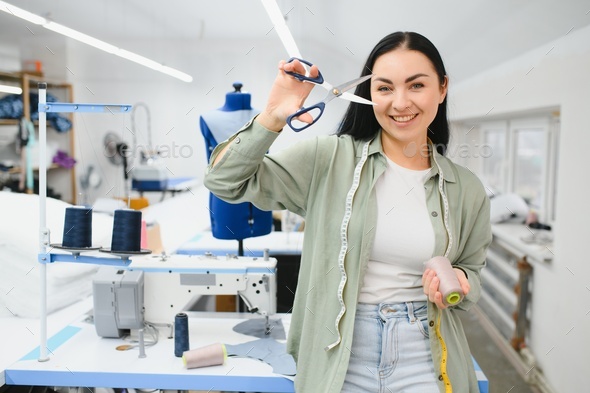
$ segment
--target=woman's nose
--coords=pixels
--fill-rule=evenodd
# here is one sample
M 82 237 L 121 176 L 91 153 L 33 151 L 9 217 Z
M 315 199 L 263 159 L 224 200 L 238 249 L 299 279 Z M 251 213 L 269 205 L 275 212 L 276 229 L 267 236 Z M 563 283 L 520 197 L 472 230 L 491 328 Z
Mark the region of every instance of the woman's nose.
M 403 112 L 407 110 L 410 106 L 409 98 L 405 92 L 397 90 L 395 93 L 392 93 L 392 100 L 391 104 L 394 109 L 399 112 Z

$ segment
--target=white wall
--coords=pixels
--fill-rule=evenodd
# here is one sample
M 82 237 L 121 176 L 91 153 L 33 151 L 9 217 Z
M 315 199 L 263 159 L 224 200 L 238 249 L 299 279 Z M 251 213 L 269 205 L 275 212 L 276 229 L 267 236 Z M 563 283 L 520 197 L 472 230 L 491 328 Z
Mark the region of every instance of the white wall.
M 0 42 L 0 70 L 7 72 L 19 71 L 21 68 L 21 62 L 20 49 L 16 46 L 9 43 L 4 42 Z
M 590 186 L 583 169 L 590 144 L 590 72 L 590 27 L 573 31 L 562 38 L 521 56 L 450 88 L 452 120 L 464 120 L 502 114 L 511 114 L 542 108 L 559 107 L 561 112 L 561 127 L 558 171 L 557 214 L 553 252 L 555 256 L 551 266 L 535 265 L 530 347 L 536 356 L 540 367 L 557 392 L 579 392 L 588 390 L 587 372 L 590 343 L 590 264 L 587 260 L 590 216 L 586 207 Z

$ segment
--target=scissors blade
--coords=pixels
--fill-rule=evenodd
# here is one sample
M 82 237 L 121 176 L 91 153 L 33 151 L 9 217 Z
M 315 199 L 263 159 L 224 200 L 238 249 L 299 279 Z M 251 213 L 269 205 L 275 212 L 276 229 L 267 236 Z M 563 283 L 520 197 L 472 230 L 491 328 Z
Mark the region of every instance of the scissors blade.
M 333 86 L 326 82 L 321 85 L 328 90 L 333 92 L 335 90 L 339 91 L 341 95 L 336 95 L 339 97 L 351 101 L 363 104 L 372 105 L 376 105 L 375 103 L 369 100 L 353 94 L 346 91 L 349 90 L 366 81 L 372 77 L 372 74 L 371 74 L 355 79 L 340 85 L 334 88 Z
M 364 76 L 350 81 L 340 85 L 336 86 L 336 89 L 341 90 L 339 91 L 345 92 L 353 88 L 369 79 L 374 75 L 370 74 L 365 76 Z
M 377 104 L 369 100 L 353 94 L 352 93 L 344 92 L 340 97 L 349 101 L 351 101 L 363 104 L 370 105 L 375 105 Z
M 289 55 L 291 57 L 301 58 L 302 57 L 295 41 L 275 0 L 261 0 L 262 3 L 266 11 L 269 16 L 278 35 Z

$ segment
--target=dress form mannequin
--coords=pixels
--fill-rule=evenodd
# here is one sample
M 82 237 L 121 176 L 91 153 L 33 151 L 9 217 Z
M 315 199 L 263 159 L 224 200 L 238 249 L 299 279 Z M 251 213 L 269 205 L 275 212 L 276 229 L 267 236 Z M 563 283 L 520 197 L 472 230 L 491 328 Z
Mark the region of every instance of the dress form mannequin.
M 234 91 L 226 93 L 226 99 L 224 105 L 219 109 L 205 113 L 200 118 L 200 123 L 201 131 L 205 139 L 207 152 L 207 159 L 209 160 L 212 151 L 218 143 L 227 139 L 248 121 L 260 111 L 251 108 L 251 94 L 241 92 L 242 84 L 238 82 L 233 83 Z
M 252 110 L 251 103 L 251 96 L 249 93 L 245 93 L 241 92 L 242 84 L 238 82 L 233 83 L 234 92 L 228 92 L 226 95 L 226 100 L 223 106 L 218 110 L 229 112 L 229 111 L 246 110 Z
M 210 193 L 210 213 L 212 234 L 215 238 L 224 239 L 234 239 L 239 240 L 239 248 L 238 255 L 243 255 L 242 239 L 265 235 L 272 231 L 272 212 L 260 210 L 248 202 L 237 204 L 231 204 L 223 201 Z M 254 116 L 260 112 L 251 107 L 251 94 L 241 92 L 242 84 L 237 82 L 233 84 L 234 91 L 226 94 L 226 100 L 223 106 L 216 110 L 205 113 L 200 117 L 200 127 L 206 143 L 206 152 L 208 161 L 212 151 L 218 143 L 225 140 L 232 135 Z

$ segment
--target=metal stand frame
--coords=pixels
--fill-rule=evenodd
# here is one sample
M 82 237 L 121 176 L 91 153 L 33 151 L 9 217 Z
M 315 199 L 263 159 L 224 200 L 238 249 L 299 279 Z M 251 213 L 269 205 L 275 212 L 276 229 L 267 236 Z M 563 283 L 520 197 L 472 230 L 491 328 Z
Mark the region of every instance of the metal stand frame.
M 127 266 L 131 261 L 127 258 L 115 258 L 83 257 L 79 255 L 50 254 L 47 250 L 50 245 L 50 231 L 47 227 L 46 219 L 47 173 L 46 145 L 47 141 L 47 113 L 75 113 L 79 112 L 90 113 L 130 113 L 132 105 L 106 104 L 91 104 L 47 102 L 47 83 L 38 83 L 39 97 L 38 109 L 39 115 L 39 234 L 39 249 L 38 260 L 40 265 L 40 353 L 38 361 L 48 361 L 47 334 L 47 264 L 56 261 L 116 265 Z

